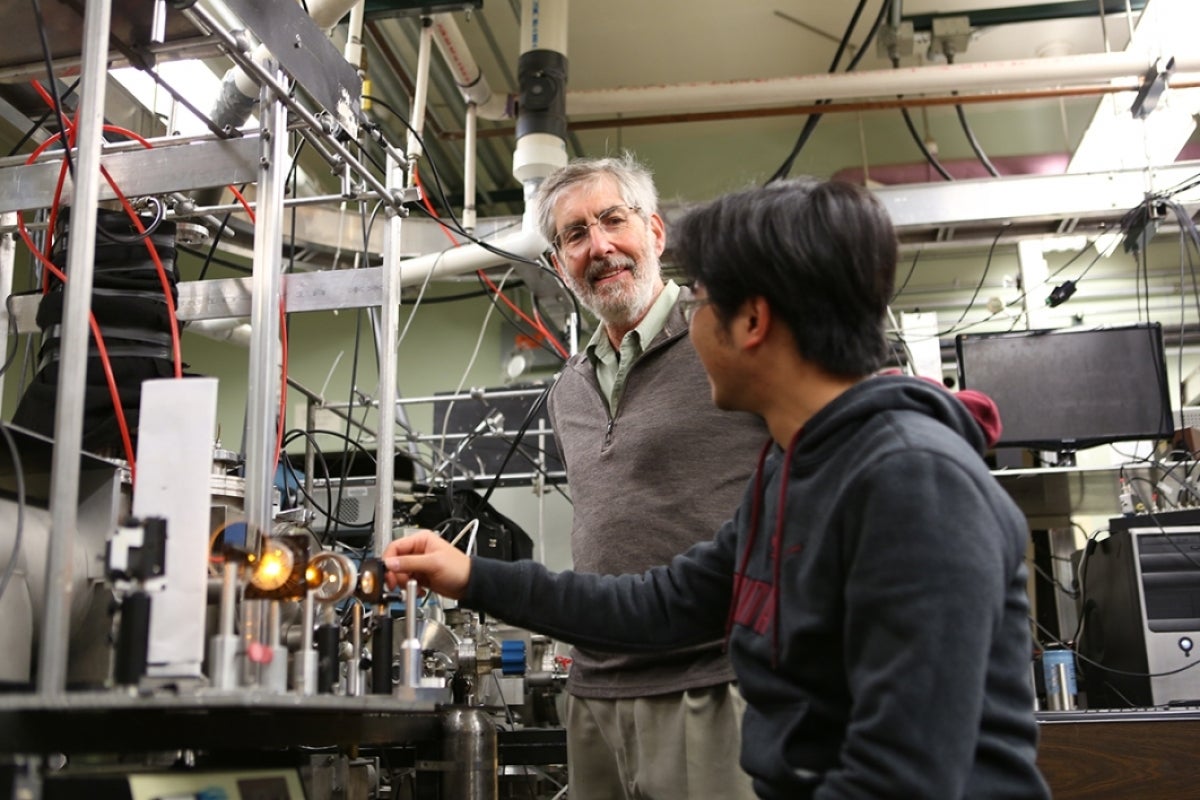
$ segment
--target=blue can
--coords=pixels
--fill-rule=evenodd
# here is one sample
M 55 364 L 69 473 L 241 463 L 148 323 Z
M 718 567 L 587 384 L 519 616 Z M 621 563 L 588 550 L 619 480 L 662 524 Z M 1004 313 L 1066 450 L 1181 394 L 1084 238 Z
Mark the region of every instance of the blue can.
M 1065 710 L 1074 708 L 1077 691 L 1074 653 L 1067 649 L 1044 650 L 1042 661 L 1048 707 L 1053 710 Z

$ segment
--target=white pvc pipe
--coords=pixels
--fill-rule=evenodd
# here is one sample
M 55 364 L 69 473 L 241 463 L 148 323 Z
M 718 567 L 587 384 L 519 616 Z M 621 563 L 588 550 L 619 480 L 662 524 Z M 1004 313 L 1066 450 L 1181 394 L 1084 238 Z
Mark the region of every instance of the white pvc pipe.
M 400 262 L 402 286 L 422 285 L 428 276 L 433 279 L 471 273 L 477 270 L 498 266 L 512 261 L 474 243 L 406 260 Z M 537 230 L 531 216 L 527 213 L 519 230 L 487 241 L 490 247 L 525 258 L 534 259 L 549 248 L 549 244 Z
M 462 223 L 465 230 L 471 233 L 474 229 L 476 224 L 476 206 L 475 202 L 476 186 L 476 158 L 477 106 L 473 103 L 468 103 L 466 111 L 464 146 L 464 181 Z
M 716 111 L 774 107 L 810 103 L 822 99 L 838 100 L 934 94 L 1029 89 L 1100 83 L 1123 78 L 1140 78 L 1157 60 L 1142 53 L 1102 53 L 1051 58 L 925 66 L 843 73 L 806 75 L 772 79 L 711 82 L 576 91 L 567 93 L 566 110 L 569 118 L 599 115 Z M 1176 80 L 1183 80 L 1181 73 L 1200 72 L 1200 53 L 1176 54 Z
M 567 50 L 567 34 L 568 12 L 566 0 L 522 0 L 520 44 L 520 52 L 525 53 L 533 50 L 544 49 L 566 54 Z
M 469 244 L 401 261 L 400 286 L 415 286 L 424 284 L 428 280 L 465 274 L 509 263 L 512 259 L 475 244 Z M 536 228 L 536 224 L 531 215 L 526 212 L 520 229 L 488 240 L 488 245 L 498 251 L 533 260 L 549 249 L 549 244 Z M 185 330 L 214 339 L 248 347 L 252 339 L 252 327 L 241 319 L 191 320 Z
M 358 0 L 350 11 L 346 43 L 344 49 L 344 57 L 356 70 L 361 70 L 363 65 L 363 44 L 362 37 L 365 21 L 365 0 Z
M 427 99 L 433 33 L 432 26 L 426 26 L 421 29 L 419 44 L 417 70 L 415 78 L 415 87 L 410 114 L 411 128 L 407 140 L 407 155 L 410 160 L 419 158 L 422 154 L 421 140 Z
M 510 95 L 501 96 L 494 94 L 476 62 L 453 16 L 447 13 L 432 16 L 434 42 L 450 70 L 459 89 L 466 101 L 477 106 L 479 116 L 491 120 L 513 119 L 515 115 L 515 99 Z

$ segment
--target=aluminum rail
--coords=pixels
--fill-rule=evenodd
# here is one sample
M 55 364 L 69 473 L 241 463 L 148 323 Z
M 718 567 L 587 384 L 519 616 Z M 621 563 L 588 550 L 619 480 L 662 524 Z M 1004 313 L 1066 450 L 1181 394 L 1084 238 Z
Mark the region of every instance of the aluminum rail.
M 38 657 L 38 692 L 48 697 L 59 697 L 65 692 L 72 593 L 72 564 L 78 516 L 78 502 L 83 432 L 84 398 L 88 353 L 88 323 L 94 275 L 95 238 L 88 235 L 73 235 L 68 243 L 67 268 L 70 278 L 65 284 L 60 366 L 54 428 L 55 447 L 51 475 L 51 534 L 48 545 L 44 613 Z M 98 215 L 97 202 L 101 178 L 99 169 L 111 9 L 111 0 L 93 0 L 86 4 L 82 54 L 81 103 L 78 111 L 73 226 L 76 231 L 94 231 Z

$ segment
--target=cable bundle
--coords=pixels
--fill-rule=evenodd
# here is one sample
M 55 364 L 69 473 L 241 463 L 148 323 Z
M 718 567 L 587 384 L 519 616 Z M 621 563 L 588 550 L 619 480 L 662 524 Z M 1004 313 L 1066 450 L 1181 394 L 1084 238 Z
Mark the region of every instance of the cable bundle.
M 139 217 L 144 232 L 137 231 L 125 211 L 98 210 L 91 309 L 100 329 L 118 386 L 121 404 L 131 432 L 136 435 L 142 381 L 173 376 L 172 327 L 178 324 L 173 311 L 178 297 L 174 222 L 164 222 L 159 214 Z M 38 308 L 37 321 L 43 333 L 37 374 L 17 408 L 13 422 L 48 436 L 53 435 L 64 291 L 64 284 L 52 276 Z M 94 335 L 90 342 L 84 402 L 83 448 L 94 453 L 117 455 L 122 452 L 122 439 Z M 65 270 L 70 234 L 70 208 L 59 213 L 51 259 L 60 270 Z M 168 306 L 157 267 L 148 252 L 148 241 L 161 258 L 173 300 Z

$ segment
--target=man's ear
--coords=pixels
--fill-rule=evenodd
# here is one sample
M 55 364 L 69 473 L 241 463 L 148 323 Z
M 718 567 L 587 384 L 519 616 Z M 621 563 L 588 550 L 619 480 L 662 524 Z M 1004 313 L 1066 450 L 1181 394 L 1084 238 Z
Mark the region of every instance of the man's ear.
M 565 271 L 558 258 L 556 250 L 552 248 L 550 251 L 550 260 L 559 276 L 565 278 Z
M 747 299 L 743 304 L 738 315 L 738 329 L 741 334 L 740 341 L 743 348 L 753 348 L 762 344 L 766 339 L 770 329 L 772 319 L 770 306 L 762 296 Z

